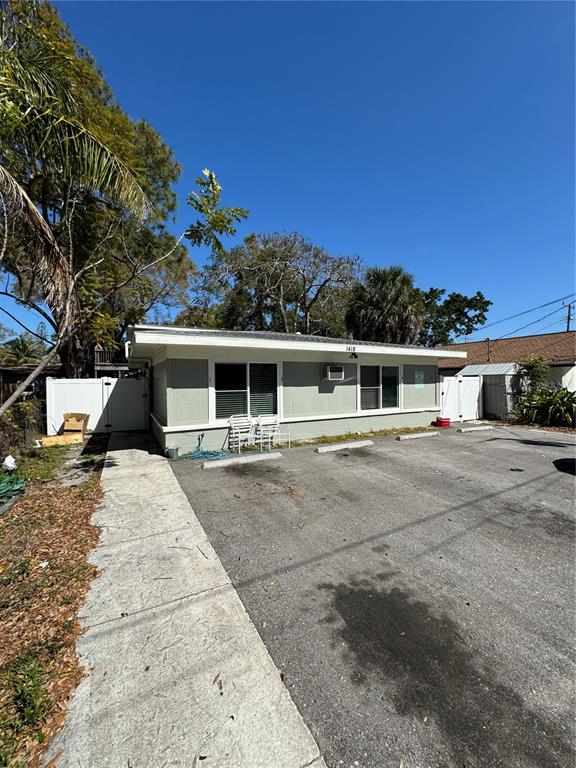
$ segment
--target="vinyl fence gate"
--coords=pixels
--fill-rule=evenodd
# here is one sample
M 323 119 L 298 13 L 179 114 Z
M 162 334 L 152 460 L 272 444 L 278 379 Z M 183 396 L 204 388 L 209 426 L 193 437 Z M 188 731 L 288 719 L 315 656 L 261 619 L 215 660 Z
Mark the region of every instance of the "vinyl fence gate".
M 483 416 L 482 401 L 482 376 L 454 376 L 452 377 L 443 377 L 441 381 L 441 415 L 449 418 L 454 422 L 459 422 L 479 419 Z
M 64 419 L 63 414 L 67 412 L 89 413 L 88 429 L 95 432 L 134 431 L 148 429 L 148 379 L 102 377 L 97 379 L 62 379 L 46 378 L 46 389 L 47 433 L 51 435 L 58 434 L 63 425 Z

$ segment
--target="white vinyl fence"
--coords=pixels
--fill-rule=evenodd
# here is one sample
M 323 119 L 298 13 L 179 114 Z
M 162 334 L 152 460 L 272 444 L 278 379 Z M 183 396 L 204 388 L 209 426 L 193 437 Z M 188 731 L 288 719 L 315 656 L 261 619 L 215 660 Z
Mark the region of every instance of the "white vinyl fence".
M 442 377 L 441 384 L 441 415 L 449 418 L 454 422 L 459 422 L 478 419 L 482 417 L 482 382 L 480 376 L 455 376 L 453 377 Z
M 64 379 L 46 378 L 47 431 L 49 435 L 59 434 L 64 422 L 63 414 L 69 412 L 89 413 L 88 430 L 99 432 L 145 430 L 148 425 L 148 379 L 120 378 L 103 377 L 98 379 Z

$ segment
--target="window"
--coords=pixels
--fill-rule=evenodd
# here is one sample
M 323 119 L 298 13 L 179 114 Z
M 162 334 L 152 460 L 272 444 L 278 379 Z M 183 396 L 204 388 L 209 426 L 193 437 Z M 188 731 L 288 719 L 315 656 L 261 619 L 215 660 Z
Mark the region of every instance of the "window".
M 399 407 L 399 369 L 395 366 L 383 366 L 381 370 L 382 374 L 381 378 L 382 384 L 382 400 L 381 407 L 383 408 L 394 407 Z
M 399 366 L 361 366 L 360 373 L 360 410 L 372 410 L 399 407 Z
M 244 414 L 248 412 L 248 397 L 246 364 L 230 364 L 216 363 L 215 369 L 216 413 L 216 418 L 227 418 L 234 414 Z
M 250 364 L 249 369 L 249 390 L 250 412 L 251 416 L 266 415 L 272 415 L 277 413 L 277 365 L 268 363 L 262 364 L 258 364 Z
M 276 364 L 267 363 L 239 364 L 215 363 L 215 381 L 216 419 L 227 419 L 232 415 L 249 413 L 253 416 L 264 415 L 272 415 L 277 413 L 277 368 Z
M 367 410 L 378 409 L 380 406 L 380 394 L 379 371 L 379 366 L 361 366 L 360 379 L 361 395 L 360 399 L 361 403 L 361 410 Z

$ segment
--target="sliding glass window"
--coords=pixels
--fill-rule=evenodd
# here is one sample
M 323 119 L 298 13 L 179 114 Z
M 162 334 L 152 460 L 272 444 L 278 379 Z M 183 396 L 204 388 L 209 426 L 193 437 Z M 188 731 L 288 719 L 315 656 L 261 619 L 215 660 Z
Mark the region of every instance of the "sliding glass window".
M 361 395 L 360 393 L 361 410 L 371 410 L 380 408 L 380 393 L 379 370 L 379 366 L 361 366 L 360 379 Z
M 249 365 L 249 391 L 250 413 L 253 416 L 266 415 L 275 415 L 277 412 L 277 368 L 276 364 L 264 363 L 255 363 Z
M 395 366 L 383 366 L 381 370 L 382 372 L 381 378 L 382 384 L 382 397 L 381 406 L 382 408 L 399 407 L 399 368 Z
M 216 419 L 227 418 L 232 415 L 246 414 L 248 410 L 247 372 L 245 363 L 238 364 L 216 363 L 215 368 Z
M 277 364 L 263 363 L 254 363 L 250 364 L 242 363 L 215 363 L 215 372 L 216 419 L 226 419 L 233 415 L 249 414 L 253 416 L 264 415 L 275 415 L 277 411 Z
M 373 410 L 399 407 L 399 393 L 400 379 L 398 366 L 361 366 L 360 373 L 360 410 Z

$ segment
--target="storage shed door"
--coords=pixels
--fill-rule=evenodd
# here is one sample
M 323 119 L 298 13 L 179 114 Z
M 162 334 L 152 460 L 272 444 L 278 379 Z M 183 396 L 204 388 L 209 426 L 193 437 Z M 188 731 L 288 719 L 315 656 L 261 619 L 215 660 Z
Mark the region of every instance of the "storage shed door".
M 441 385 L 442 416 L 450 418 L 454 422 L 458 422 L 477 419 L 482 415 L 480 405 L 481 377 L 477 376 L 456 377 L 443 377 Z

